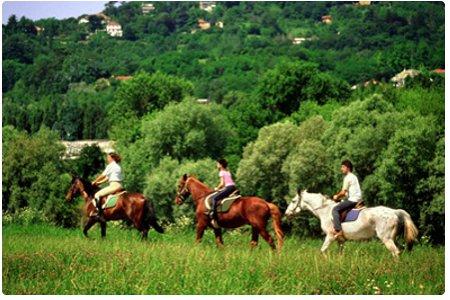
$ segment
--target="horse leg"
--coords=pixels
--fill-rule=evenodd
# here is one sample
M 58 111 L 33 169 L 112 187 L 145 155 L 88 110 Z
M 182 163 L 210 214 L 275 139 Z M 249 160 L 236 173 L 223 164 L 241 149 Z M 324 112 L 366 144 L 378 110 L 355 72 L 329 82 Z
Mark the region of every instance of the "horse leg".
M 218 247 L 223 247 L 222 232 L 221 228 L 214 228 L 215 240 Z
M 339 240 L 338 239 L 339 250 L 339 254 L 342 255 L 343 253 L 344 245 L 345 241 Z
M 327 250 L 331 243 L 334 239 L 334 238 L 331 234 L 327 234 L 324 242 L 322 246 L 320 252 L 321 250 L 321 253 L 325 255 L 326 250 Z
M 84 237 L 88 237 L 88 231 L 97 221 L 98 220 L 94 217 L 89 217 L 89 218 L 86 223 L 83 230 L 83 234 L 86 236 Z
M 398 257 L 400 253 L 400 252 L 396 245 L 395 244 L 394 240 L 396 235 L 397 229 L 397 225 L 396 221 L 392 221 L 385 224 L 385 223 L 380 226 L 377 226 L 376 230 L 377 234 L 377 235 L 394 257 Z
M 196 233 L 196 243 L 200 243 L 202 239 L 204 232 L 207 226 L 206 222 L 202 222 L 200 219 L 197 224 Z
M 150 230 L 146 229 L 144 229 L 140 232 L 142 233 L 142 238 L 140 239 L 145 240 L 148 238 L 148 231 Z
M 100 221 L 101 231 L 101 237 L 104 238 L 106 237 L 106 222 L 104 221 Z
M 259 229 L 259 231 L 260 235 L 264 238 L 273 250 L 276 248 L 272 237 L 271 236 L 267 231 L 265 227 L 263 227 Z
M 252 238 L 250 243 L 251 247 L 251 249 L 254 249 L 258 244 L 259 233 L 257 228 L 256 227 L 252 227 Z
M 395 258 L 399 257 L 400 252 L 395 243 L 392 239 L 387 239 L 383 241 L 383 242 L 386 247 L 391 253 Z

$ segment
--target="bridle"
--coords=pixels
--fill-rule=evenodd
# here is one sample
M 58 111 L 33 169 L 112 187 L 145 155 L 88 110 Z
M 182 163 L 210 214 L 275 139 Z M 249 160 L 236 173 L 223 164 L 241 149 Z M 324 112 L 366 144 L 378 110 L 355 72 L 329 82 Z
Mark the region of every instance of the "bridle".
M 325 205 L 323 200 L 322 203 L 319 207 L 315 208 L 312 208 L 307 202 L 306 205 L 308 205 L 311 209 L 313 211 L 315 211 L 325 207 L 326 205 L 326 203 Z M 300 198 L 297 202 L 294 208 L 293 209 L 294 212 L 299 206 L 302 200 L 302 195 L 300 194 L 299 196 Z M 325 198 L 325 196 L 321 196 Z
M 181 190 L 177 191 L 177 197 L 183 202 L 185 202 L 186 198 L 190 193 L 190 192 L 187 186 L 187 179 L 186 182 L 184 184 L 183 188 Z
M 185 182 L 183 188 L 178 191 L 177 192 L 177 196 L 181 201 L 182 203 L 185 202 L 187 196 L 191 194 L 191 193 L 188 188 L 187 183 L 187 181 L 191 178 L 188 178 Z M 208 192 L 206 193 L 200 197 L 197 198 L 200 199 L 201 199 L 212 193 Z

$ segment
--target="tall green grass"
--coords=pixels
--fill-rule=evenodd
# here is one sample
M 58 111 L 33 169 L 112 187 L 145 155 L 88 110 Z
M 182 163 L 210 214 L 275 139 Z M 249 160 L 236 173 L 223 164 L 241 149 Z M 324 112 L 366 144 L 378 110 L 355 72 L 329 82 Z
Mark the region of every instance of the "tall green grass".
M 318 239 L 301 239 L 294 237 L 287 237 L 281 256 L 271 250 L 262 239 L 258 248 L 252 251 L 249 247 L 250 235 L 231 231 L 224 234 L 225 247 L 221 249 L 216 248 L 212 232 L 206 232 L 202 245 L 194 245 L 194 232 L 178 232 L 170 230 L 162 236 L 152 231 L 147 242 L 140 241 L 137 231 L 109 227 L 107 238 L 103 241 L 99 236 L 99 230 L 96 226 L 91 230 L 89 239 L 84 238 L 80 230 L 63 229 L 44 225 L 21 226 L 9 225 L 3 227 L 3 293 L 8 294 L 442 294 L 444 290 L 444 247 L 417 246 L 411 253 L 404 253 L 399 260 L 394 260 L 381 243 L 376 241 L 358 243 L 348 242 L 342 256 L 338 254 L 337 245 L 332 246 L 328 257 L 323 257 L 319 251 L 322 241 Z

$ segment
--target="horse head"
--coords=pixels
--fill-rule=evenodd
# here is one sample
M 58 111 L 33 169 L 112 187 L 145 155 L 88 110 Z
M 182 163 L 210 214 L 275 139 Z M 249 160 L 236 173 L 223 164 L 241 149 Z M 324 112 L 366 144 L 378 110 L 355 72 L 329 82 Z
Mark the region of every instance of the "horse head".
M 95 187 L 91 185 L 92 184 L 88 181 L 78 176 L 74 175 L 72 175 L 72 179 L 70 187 L 65 197 L 67 201 L 70 201 L 79 194 L 80 194 L 84 192 L 88 195 L 86 196 L 92 197 L 94 193 L 95 189 Z
M 190 192 L 187 185 L 187 180 L 188 182 L 189 176 L 186 174 L 184 174 L 180 179 L 178 185 L 177 194 L 175 199 L 175 203 L 179 205 L 183 204 L 183 203 L 190 194 Z
M 78 176 L 74 175 L 72 175 L 72 179 L 71 182 L 70 187 L 66 194 L 66 201 L 72 201 L 75 196 L 80 192 L 80 179 Z
M 305 206 L 302 195 L 305 193 L 307 193 L 307 189 L 303 190 L 298 189 L 296 194 L 294 198 L 293 198 L 291 202 L 288 206 L 286 211 L 285 214 L 287 217 L 291 217 L 301 212 L 302 209 L 305 209 Z

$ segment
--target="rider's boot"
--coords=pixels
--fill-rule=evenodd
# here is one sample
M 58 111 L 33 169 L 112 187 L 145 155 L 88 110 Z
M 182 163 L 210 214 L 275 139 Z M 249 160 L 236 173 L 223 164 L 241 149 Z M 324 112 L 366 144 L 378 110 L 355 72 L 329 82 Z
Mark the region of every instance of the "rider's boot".
M 97 215 L 99 219 L 103 219 L 103 209 L 101 204 L 101 200 L 96 198 L 96 205 L 97 211 Z

